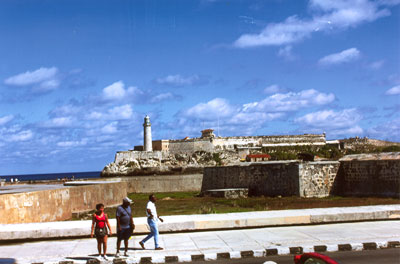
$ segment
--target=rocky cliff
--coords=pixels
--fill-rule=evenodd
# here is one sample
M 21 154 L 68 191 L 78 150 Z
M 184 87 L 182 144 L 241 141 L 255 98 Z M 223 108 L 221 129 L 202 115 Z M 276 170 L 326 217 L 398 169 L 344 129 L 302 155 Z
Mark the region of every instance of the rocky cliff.
M 121 152 L 116 154 L 115 161 L 105 166 L 101 174 L 102 177 L 128 176 L 158 174 L 197 173 L 202 172 L 204 167 L 211 166 L 222 166 L 234 164 L 239 162 L 239 157 L 236 151 L 211 152 L 199 151 L 192 154 L 171 154 L 167 152 L 161 152 L 157 151 L 149 152 L 130 151 L 128 152 Z

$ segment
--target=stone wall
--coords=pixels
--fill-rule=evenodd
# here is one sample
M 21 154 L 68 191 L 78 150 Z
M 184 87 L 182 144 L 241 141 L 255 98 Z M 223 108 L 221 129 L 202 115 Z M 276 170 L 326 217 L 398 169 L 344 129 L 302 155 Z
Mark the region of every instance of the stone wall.
M 337 161 L 322 161 L 318 162 L 306 162 L 299 164 L 299 192 L 301 197 L 326 197 L 330 195 L 333 190 L 335 180 L 339 167 L 340 163 Z
M 103 203 L 108 206 L 118 205 L 127 193 L 127 185 L 124 183 L 107 183 L 105 184 L 70 187 L 66 187 L 58 189 L 24 193 L 6 194 L 0 195 L 0 212 L 6 212 L 7 217 L 0 217 L 0 224 L 23 223 L 55 221 L 70 219 L 73 212 L 80 212 L 94 209 L 97 203 Z
M 114 163 L 118 163 L 135 160 L 144 159 L 151 159 L 160 161 L 167 158 L 168 155 L 169 154 L 161 151 L 121 151 L 116 153 Z
M 269 162 L 251 163 L 246 165 L 219 167 L 208 167 L 204 169 L 204 174 L 202 188 L 202 192 L 212 189 L 239 188 L 249 188 L 249 195 L 282 196 L 319 197 L 327 197 L 331 192 L 336 174 L 339 168 L 339 162 L 334 161 L 330 162 L 309 162 L 287 161 L 280 161 L 278 162 Z
M 129 193 L 133 192 L 148 193 L 167 192 L 190 191 L 200 191 L 202 180 L 202 174 L 185 175 L 151 176 L 121 178 L 120 182 L 105 183 L 90 185 L 71 187 L 65 187 L 61 186 L 60 189 L 46 190 L 24 193 L 6 194 L 0 195 L 0 212 L 2 212 L 2 217 L 0 217 L 0 224 L 26 223 L 56 221 L 71 219 L 73 213 L 83 212 L 93 210 L 97 203 L 102 203 L 108 206 L 115 206 L 121 203 L 123 198 Z
M 128 186 L 128 193 L 146 193 L 169 192 L 189 192 L 191 191 L 198 192 L 201 190 L 201 186 L 203 178 L 203 174 L 191 174 L 187 175 L 176 175 L 154 176 L 139 176 L 135 177 L 123 178 L 123 180 L 127 182 Z
M 249 195 L 284 196 L 297 195 L 301 197 L 326 197 L 330 195 L 351 196 L 367 196 L 390 197 L 400 198 L 400 153 L 382 153 L 375 154 L 347 155 L 339 161 L 300 162 L 296 161 L 288 162 L 269 162 L 251 163 L 247 165 L 219 167 L 209 167 L 204 169 L 204 175 L 202 187 L 202 192 L 211 189 L 240 188 L 249 188 Z
M 249 195 L 262 195 L 275 196 L 280 195 L 284 196 L 299 195 L 298 166 L 298 162 L 288 161 L 286 162 L 277 162 L 255 163 L 235 166 L 215 167 L 206 167 L 204 170 L 203 182 L 202 187 L 202 192 L 211 189 L 238 188 L 249 188 Z
M 341 195 L 368 196 L 379 196 L 400 198 L 400 153 L 387 153 L 363 155 L 349 155 L 340 160 L 341 166 L 335 185 L 336 185 L 336 193 Z
M 205 151 L 209 152 L 225 150 L 232 150 L 239 146 L 246 146 L 250 147 L 263 146 L 275 146 L 286 145 L 290 146 L 299 145 L 325 145 L 326 141 L 325 134 L 305 134 L 303 135 L 294 135 L 272 136 L 249 136 L 227 137 L 222 137 L 196 138 L 176 140 L 157 140 L 152 142 L 156 146 L 154 150 L 170 151 L 172 153 L 193 153 L 196 151 Z
M 208 139 L 189 139 L 187 140 L 178 140 L 170 141 L 169 144 L 169 152 L 174 154 L 177 153 L 188 153 L 190 154 L 199 151 L 213 152 L 214 150 L 214 146 L 210 140 Z

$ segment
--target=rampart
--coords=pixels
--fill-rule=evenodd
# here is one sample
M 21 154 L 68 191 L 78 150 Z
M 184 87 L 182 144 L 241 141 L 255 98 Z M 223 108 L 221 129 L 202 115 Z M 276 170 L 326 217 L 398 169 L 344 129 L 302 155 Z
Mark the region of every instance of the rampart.
M 245 164 L 236 166 L 216 167 L 205 167 L 202 188 L 202 192 L 211 189 L 242 188 L 249 188 L 249 195 L 284 196 L 289 196 L 296 195 L 302 197 L 325 197 L 330 195 L 353 196 L 367 196 L 390 197 L 400 198 L 400 153 L 390 153 L 349 155 L 338 161 L 301 162 L 297 161 L 265 162 Z
M 123 198 L 129 193 L 135 192 L 140 193 L 173 192 L 184 191 L 200 191 L 202 179 L 202 174 L 195 175 L 185 175 L 147 176 L 123 178 L 118 182 L 103 183 L 99 184 L 69 187 L 62 186 L 58 189 L 22 193 L 6 194 L 0 194 L 0 211 L 7 214 L 0 218 L 0 224 L 25 223 L 57 221 L 66 220 L 71 219 L 73 213 L 86 212 L 94 209 L 97 203 L 102 203 L 108 206 L 113 206 L 121 204 Z
M 277 162 L 271 162 L 253 163 L 244 165 L 221 167 L 208 167 L 204 169 L 204 174 L 202 188 L 202 192 L 211 189 L 240 188 L 249 188 L 249 195 L 284 196 L 319 197 L 329 196 L 337 172 L 339 167 L 339 162 L 335 161 L 325 162 L 308 162 L 310 163 L 295 161 L 281 161 Z
M 325 134 L 305 134 L 303 135 L 265 136 L 249 136 L 227 137 L 215 137 L 197 138 L 177 140 L 163 140 L 163 145 L 160 150 L 167 150 L 172 153 L 193 153 L 197 151 L 205 151 L 210 152 L 224 150 L 232 150 L 242 146 L 251 147 L 273 146 L 286 145 L 290 146 L 303 145 L 325 145 L 326 141 Z
M 345 156 L 341 161 L 341 167 L 336 180 L 336 185 L 339 193 L 350 196 L 379 196 L 400 198 L 400 153 L 365 154 Z

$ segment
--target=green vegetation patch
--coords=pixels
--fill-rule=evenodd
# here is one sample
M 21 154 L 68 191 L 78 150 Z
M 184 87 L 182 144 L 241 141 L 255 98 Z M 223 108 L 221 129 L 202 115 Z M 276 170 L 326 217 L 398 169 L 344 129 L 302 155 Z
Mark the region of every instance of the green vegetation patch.
M 400 204 L 400 200 L 395 198 L 355 197 L 346 197 L 334 196 L 323 198 L 278 197 L 254 197 L 235 199 L 231 199 L 208 197 L 200 197 L 198 192 L 175 192 L 171 193 L 156 193 L 157 201 L 157 208 L 158 214 L 162 216 L 169 215 L 202 214 L 226 213 L 275 210 L 297 209 L 339 207 L 375 205 L 392 204 Z M 142 217 L 146 216 L 145 210 L 149 194 L 137 193 L 132 193 L 128 196 L 135 202 L 132 206 L 133 217 Z M 115 218 L 116 207 L 106 207 L 106 212 L 110 218 Z M 94 211 L 74 219 L 90 219 Z

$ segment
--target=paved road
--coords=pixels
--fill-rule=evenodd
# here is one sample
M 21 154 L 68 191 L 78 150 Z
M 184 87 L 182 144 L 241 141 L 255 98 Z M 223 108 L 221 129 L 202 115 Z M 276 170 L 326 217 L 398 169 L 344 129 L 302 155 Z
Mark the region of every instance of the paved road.
M 205 232 L 162 234 L 160 238 L 164 251 L 154 251 L 153 240 L 146 243 L 146 250 L 141 250 L 138 242 L 145 236 L 134 236 L 129 245 L 129 255 L 133 258 L 149 257 L 160 258 L 167 256 L 187 256 L 199 254 L 212 254 L 230 252 L 239 253 L 248 250 L 263 251 L 268 248 L 277 248 L 279 254 L 284 254 L 291 247 L 301 246 L 305 250 L 313 250 L 314 245 L 328 245 L 328 249 L 337 250 L 337 245 L 350 243 L 362 246 L 362 242 L 375 242 L 400 241 L 400 221 L 380 221 L 378 222 L 370 222 L 300 226 L 276 227 L 238 230 Z M 96 254 L 96 239 L 73 239 L 69 240 L 46 241 L 0 245 L 0 258 L 17 258 L 18 262 L 23 263 L 58 261 L 66 259 L 86 260 Z M 115 251 L 116 237 L 110 237 L 108 243 L 108 252 L 112 258 Z
M 359 264 L 393 264 L 400 263 L 400 248 L 396 248 L 394 249 L 373 250 L 361 251 L 351 251 L 337 252 L 323 253 L 330 257 L 340 263 Z M 274 262 L 278 264 L 294 264 L 293 260 L 293 256 L 271 256 L 273 257 L 257 258 L 240 259 L 232 260 L 206 261 L 198 262 L 192 262 L 192 264 L 223 264 L 227 263 L 232 264 L 262 264 L 268 261 Z

